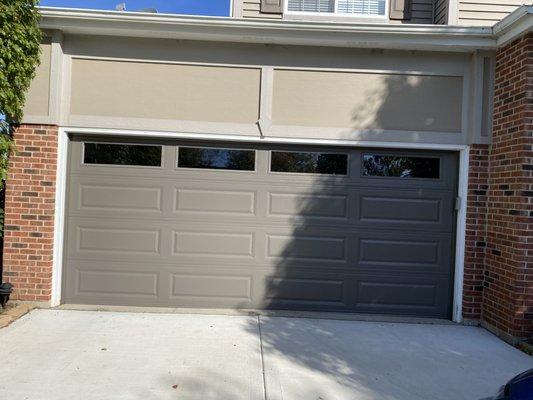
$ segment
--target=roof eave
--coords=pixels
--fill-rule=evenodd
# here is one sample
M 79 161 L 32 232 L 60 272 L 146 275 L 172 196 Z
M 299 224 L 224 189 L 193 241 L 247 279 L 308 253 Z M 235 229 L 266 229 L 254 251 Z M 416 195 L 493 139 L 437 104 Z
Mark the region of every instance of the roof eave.
M 233 42 L 359 48 L 453 51 L 467 52 L 475 50 L 489 50 L 497 48 L 497 41 L 491 27 L 465 27 L 438 25 L 349 24 L 290 21 L 259 21 L 220 17 L 199 17 L 163 14 L 127 13 L 123 12 L 49 8 L 42 7 L 40 11 L 42 16 L 41 25 L 43 29 L 59 30 L 67 34 L 104 35 L 155 38 Z

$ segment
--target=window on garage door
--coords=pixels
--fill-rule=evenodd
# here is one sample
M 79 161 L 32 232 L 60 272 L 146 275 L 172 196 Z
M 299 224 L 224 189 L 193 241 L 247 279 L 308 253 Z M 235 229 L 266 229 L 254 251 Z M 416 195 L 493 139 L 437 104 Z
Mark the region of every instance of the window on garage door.
M 111 143 L 105 143 L 85 142 L 83 149 L 84 154 L 83 159 L 84 164 L 118 165 L 127 166 L 139 166 L 160 167 L 162 164 L 162 146 L 154 145 L 121 144 Z
M 178 150 L 178 157 L 177 168 L 213 169 L 232 170 L 243 171 L 255 171 L 255 150 L 230 149 L 209 147 L 194 147 L 180 146 Z

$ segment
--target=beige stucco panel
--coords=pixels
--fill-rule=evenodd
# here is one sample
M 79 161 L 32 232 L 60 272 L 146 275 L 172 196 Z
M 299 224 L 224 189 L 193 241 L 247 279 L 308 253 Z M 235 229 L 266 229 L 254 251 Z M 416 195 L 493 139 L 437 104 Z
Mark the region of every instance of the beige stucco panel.
M 72 65 L 71 114 L 78 115 L 143 118 L 216 122 L 253 123 L 259 119 L 259 100 L 261 73 L 260 69 L 153 63 L 74 59 Z
M 462 77 L 366 73 L 289 70 L 276 70 L 274 74 L 273 105 L 273 125 L 287 125 L 368 129 L 420 131 L 461 132 L 462 98 Z
M 40 65 L 37 67 L 35 76 L 26 95 L 26 101 L 24 109 L 24 114 L 27 116 L 49 116 L 49 110 L 50 85 L 51 69 L 51 44 L 49 40 L 41 45 L 41 54 Z

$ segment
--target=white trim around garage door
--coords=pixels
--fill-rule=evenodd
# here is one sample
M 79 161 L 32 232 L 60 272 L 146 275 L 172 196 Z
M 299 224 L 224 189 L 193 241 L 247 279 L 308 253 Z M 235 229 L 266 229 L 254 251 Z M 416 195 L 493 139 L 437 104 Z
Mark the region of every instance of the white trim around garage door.
M 175 133 L 152 131 L 140 131 L 126 130 L 73 128 L 63 127 L 58 130 L 58 152 L 56 182 L 56 197 L 54 229 L 53 272 L 51 307 L 61 305 L 62 277 L 62 269 L 64 249 L 64 236 L 66 212 L 66 199 L 68 164 L 69 134 L 75 133 L 106 136 L 107 135 L 117 136 L 209 140 L 221 140 L 231 142 L 314 145 L 386 148 L 401 148 L 405 149 L 459 151 L 459 167 L 458 190 L 459 210 L 457 214 L 457 221 L 453 305 L 453 312 L 452 321 L 462 323 L 462 303 L 466 224 L 466 200 L 468 184 L 469 146 L 463 145 L 392 142 L 353 141 L 349 140 L 309 139 L 231 135 L 186 133 Z
M 64 241 L 66 202 L 66 188 L 68 168 L 68 147 L 69 142 L 68 133 L 64 128 L 59 128 L 57 142 L 58 143 L 57 154 L 56 186 L 55 201 L 54 232 L 53 255 L 52 285 L 51 302 L 52 307 L 60 305 L 61 301 L 63 261 Z

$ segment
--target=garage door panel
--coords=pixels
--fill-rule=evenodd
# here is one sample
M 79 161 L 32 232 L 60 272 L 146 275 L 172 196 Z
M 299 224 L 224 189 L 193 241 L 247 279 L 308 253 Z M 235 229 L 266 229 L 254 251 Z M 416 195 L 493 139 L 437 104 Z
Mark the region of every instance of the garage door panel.
M 356 240 L 356 247 L 355 262 L 359 268 L 387 271 L 409 271 L 428 274 L 449 274 L 450 270 L 449 266 L 451 262 L 451 238 L 445 236 L 428 238 L 427 236 L 419 235 L 392 234 L 389 232 L 380 234 L 372 233 L 359 235 Z
M 358 200 L 357 225 L 381 229 L 412 229 L 435 230 L 441 232 L 448 232 L 452 230 L 453 224 L 449 216 L 453 209 L 453 197 L 451 193 L 436 192 L 419 190 L 413 191 L 383 190 L 360 190 L 358 194 Z
M 68 238 L 67 249 L 67 258 L 95 260 L 126 261 L 132 261 L 155 262 L 171 254 L 170 229 L 163 225 L 151 222 L 147 223 L 142 222 L 134 223 L 128 220 L 115 219 L 71 218 L 67 226 L 66 234 Z
M 69 199 L 69 213 L 84 216 L 120 215 L 129 217 L 152 218 L 162 215 L 165 210 L 163 208 L 165 188 L 162 184 L 154 184 L 154 180 L 140 179 L 136 180 L 120 179 L 100 179 L 81 177 L 72 177 L 70 182 Z
M 267 256 L 273 258 L 317 260 L 321 261 L 325 260 L 346 262 L 346 245 L 347 239 L 343 237 L 336 237 L 314 236 L 296 234 L 294 235 L 287 235 L 267 234 Z
M 439 247 L 439 243 L 435 241 L 395 240 L 369 239 L 360 239 L 360 257 L 359 262 L 369 264 L 406 264 L 410 265 L 417 264 L 437 264 L 438 260 Z
M 157 297 L 157 291 L 158 273 L 153 273 L 145 272 L 98 270 L 77 270 L 77 289 L 76 294 L 81 295 L 86 295 L 93 294 L 97 295 L 101 294 L 121 296 L 146 296 Z
M 180 256 L 187 255 L 205 256 L 230 257 L 254 257 L 254 234 L 250 232 L 237 233 L 219 232 L 206 231 L 204 232 L 197 231 L 193 232 L 183 231 L 173 231 L 174 242 L 173 247 L 174 255 Z
M 393 275 L 383 276 L 365 276 L 356 281 L 356 299 L 355 310 L 359 312 L 378 312 L 394 314 L 419 315 L 431 315 L 445 318 L 448 314 L 448 302 L 445 301 L 449 295 L 449 281 L 445 278 L 435 279 L 426 277 L 398 276 Z
M 238 276 L 218 275 L 214 274 L 208 275 L 193 275 L 176 273 L 172 274 L 172 286 L 171 297 L 194 300 L 199 298 L 228 299 L 233 299 L 250 303 L 252 302 L 252 276 Z
M 309 193 L 271 192 L 270 191 L 268 201 L 269 199 L 268 216 L 272 217 L 328 218 L 343 219 L 348 219 L 348 194 L 330 194 L 324 195 Z
M 183 188 L 175 188 L 175 206 L 174 210 L 178 212 L 199 212 L 219 215 L 236 214 L 242 214 L 255 215 L 255 208 L 256 191 L 243 191 L 235 189 L 231 190 L 227 186 L 223 190 L 214 190 Z
M 79 141 L 72 144 L 66 236 L 67 240 L 64 301 L 75 303 L 162 306 L 178 307 L 265 308 L 349 312 L 367 312 L 431 316 L 449 316 L 454 221 L 455 156 L 448 153 L 379 150 L 379 153 L 437 157 L 440 161 L 440 179 L 421 179 L 363 176 L 361 172 L 362 155 L 376 150 L 298 148 L 264 145 L 254 147 L 243 144 L 228 147 L 255 150 L 255 171 L 216 170 L 228 160 L 208 159 L 215 169 L 179 168 L 176 164 L 179 143 L 159 142 L 162 147 L 162 167 L 87 165 L 81 163 L 83 146 Z M 303 169 L 290 156 L 285 161 L 287 172 L 270 172 L 270 149 L 301 152 L 305 162 L 316 162 L 315 156 L 306 159 L 305 152 L 349 154 L 349 167 L 346 175 L 294 172 Z M 203 165 L 201 160 L 191 159 L 189 163 Z M 216 143 L 206 147 L 227 147 Z M 326 164 L 329 156 L 320 161 Z
M 125 255 L 136 253 L 160 255 L 161 243 L 161 231 L 156 229 L 138 229 L 128 228 L 120 229 L 77 226 L 77 247 L 79 253 L 90 252 L 108 252 L 121 253 Z
M 162 204 L 161 200 L 162 188 L 160 187 L 121 186 L 109 185 L 101 185 L 79 184 L 79 209 L 83 211 L 87 209 L 110 210 L 114 212 L 119 212 L 124 211 L 129 212 L 162 211 Z
M 155 305 L 165 291 L 161 288 L 164 281 L 165 272 L 155 264 L 145 261 L 140 261 L 131 264 L 102 259 L 68 258 L 67 262 L 70 268 L 65 271 L 64 301 L 82 304 L 133 304 L 136 299 L 138 305 Z
M 266 290 L 263 304 L 264 308 L 283 309 L 312 310 L 317 308 L 336 311 L 350 309 L 350 304 L 349 293 L 347 289 L 347 282 L 343 279 L 339 277 L 328 277 L 312 276 L 304 277 L 278 276 L 274 275 L 266 278 L 265 283 Z

